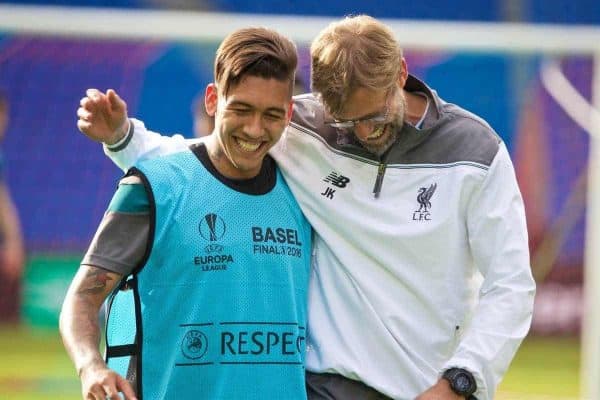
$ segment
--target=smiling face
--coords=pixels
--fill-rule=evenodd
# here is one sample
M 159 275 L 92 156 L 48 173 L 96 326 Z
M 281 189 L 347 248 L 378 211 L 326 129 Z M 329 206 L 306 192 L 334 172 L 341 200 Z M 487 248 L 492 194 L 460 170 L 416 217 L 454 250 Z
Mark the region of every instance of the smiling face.
M 225 176 L 234 179 L 247 179 L 255 177 L 260 171 L 263 160 L 269 149 L 275 145 L 290 121 L 292 110 L 292 103 L 290 85 L 288 81 L 283 81 L 271 78 L 267 79 L 251 75 L 243 78 L 235 86 L 229 87 L 227 94 L 220 93 L 214 83 L 208 86 L 206 92 L 207 113 L 215 115 L 215 130 L 207 142 L 208 153 L 216 169 Z
M 380 21 L 365 15 L 360 15 L 333 22 L 319 33 L 311 45 L 312 89 L 318 94 L 335 122 L 352 121 L 352 131 L 365 149 L 374 154 L 381 155 L 393 144 L 403 124 L 407 108 L 404 88 L 408 75 L 406 62 L 402 55 L 402 50 L 392 30 Z
M 406 101 L 402 91 L 397 86 L 390 92 L 360 87 L 354 90 L 345 103 L 342 112 L 335 118 L 344 121 L 366 121 L 357 123 L 352 129 L 355 136 L 364 148 L 373 154 L 380 156 L 394 143 L 402 126 L 406 109 Z M 381 123 L 373 123 L 368 120 L 383 115 L 387 119 Z

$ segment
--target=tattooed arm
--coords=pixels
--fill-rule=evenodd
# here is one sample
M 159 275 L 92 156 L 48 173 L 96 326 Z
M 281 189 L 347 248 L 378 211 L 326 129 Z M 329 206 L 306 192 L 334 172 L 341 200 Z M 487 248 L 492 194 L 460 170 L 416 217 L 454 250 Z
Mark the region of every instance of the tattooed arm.
M 99 351 L 100 333 L 98 321 L 98 313 L 103 302 L 119 282 L 122 276 L 98 267 L 82 265 L 71 284 L 64 301 L 60 317 L 60 331 L 66 349 L 74 363 L 81 380 L 83 398 L 93 400 L 120 399 L 118 393 L 122 392 L 127 400 L 136 399 L 134 392 L 129 383 L 122 377 L 107 367 Z
M 98 314 L 102 304 L 123 278 L 133 273 L 134 268 L 142 262 L 148 243 L 150 225 L 149 202 L 147 194 L 139 178 L 135 176 L 127 176 L 120 180 L 119 185 L 97 230 L 66 295 L 60 318 L 60 329 L 65 347 L 74 363 L 81 380 L 83 399 L 90 400 L 120 399 L 118 392 L 124 393 L 126 400 L 135 399 L 135 395 L 128 381 L 107 367 L 99 351 L 100 333 L 98 321 Z

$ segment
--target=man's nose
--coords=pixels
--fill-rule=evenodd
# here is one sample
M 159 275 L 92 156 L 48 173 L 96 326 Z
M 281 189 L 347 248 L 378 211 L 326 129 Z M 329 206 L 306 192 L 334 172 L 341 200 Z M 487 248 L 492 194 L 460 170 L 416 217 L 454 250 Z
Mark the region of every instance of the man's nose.
M 248 120 L 246 124 L 246 128 L 245 130 L 248 135 L 252 137 L 257 138 L 263 136 L 264 130 L 264 123 L 261 115 L 255 112 Z

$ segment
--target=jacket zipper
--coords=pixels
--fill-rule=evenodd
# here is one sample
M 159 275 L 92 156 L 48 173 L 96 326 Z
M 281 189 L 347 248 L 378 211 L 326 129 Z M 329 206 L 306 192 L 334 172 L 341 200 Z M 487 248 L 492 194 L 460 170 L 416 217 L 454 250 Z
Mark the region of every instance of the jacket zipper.
M 373 193 L 375 198 L 378 198 L 380 193 L 387 165 L 385 162 L 380 162 L 376 179 L 375 184 L 373 189 Z

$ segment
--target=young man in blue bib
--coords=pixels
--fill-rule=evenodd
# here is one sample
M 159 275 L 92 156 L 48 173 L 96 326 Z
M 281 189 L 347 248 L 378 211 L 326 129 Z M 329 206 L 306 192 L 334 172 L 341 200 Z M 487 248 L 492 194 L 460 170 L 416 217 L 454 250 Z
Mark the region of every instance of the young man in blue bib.
M 206 88 L 205 101 L 208 113 L 215 116 L 214 133 L 183 151 L 134 165 L 121 181 L 65 299 L 60 320 L 61 335 L 81 379 L 84 399 L 118 399 L 121 392 L 126 399 L 305 399 L 304 360 L 306 329 L 307 289 L 310 261 L 311 229 L 272 158 L 266 152 L 276 144 L 291 119 L 292 93 L 297 60 L 295 44 L 272 30 L 260 28 L 240 29 L 227 37 L 216 52 L 215 81 Z M 79 124 L 87 124 L 86 129 L 112 129 L 123 124 L 116 93 L 90 90 L 82 103 L 94 100 L 97 108 L 80 117 Z M 106 360 L 99 353 L 98 311 L 107 298 Z

